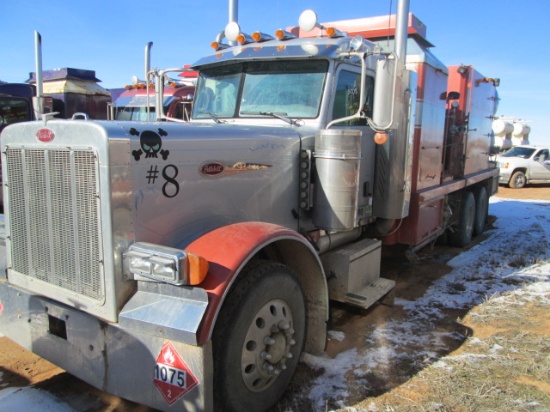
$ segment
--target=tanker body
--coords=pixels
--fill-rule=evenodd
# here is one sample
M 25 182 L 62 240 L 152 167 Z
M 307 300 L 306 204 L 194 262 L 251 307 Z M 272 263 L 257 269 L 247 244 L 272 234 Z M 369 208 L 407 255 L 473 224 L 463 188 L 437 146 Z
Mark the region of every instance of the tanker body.
M 468 150 L 470 112 L 458 113 L 463 91 L 446 91 L 448 70 L 429 53 L 426 40 L 414 33 L 407 43 L 407 31 L 421 22 L 409 16 L 407 1 L 398 4 L 395 50 L 383 50 L 375 40 L 347 36 L 333 29 L 350 21 L 323 25 L 321 37 L 306 38 L 281 30 L 274 39 L 259 33 L 245 36 L 235 24 L 227 25 L 225 37 L 241 43 L 231 47 L 217 40 L 215 54 L 201 59 L 193 66 L 199 73 L 190 123 L 173 123 L 160 108 L 155 122 L 49 120 L 8 126 L 2 134 L 2 164 L 4 176 L 6 269 L 0 282 L 0 332 L 101 390 L 162 410 L 266 410 L 276 403 L 291 380 L 302 353 L 320 354 L 325 348 L 329 299 L 365 308 L 386 297 L 396 282 L 380 277 L 381 243 L 406 243 L 414 250 L 449 230 L 455 244 L 465 244 L 484 223 L 488 196 L 495 191 L 498 171 L 482 154 L 486 143 L 474 141 Z M 301 33 L 320 26 L 309 10 L 300 17 Z M 157 107 L 163 95 L 162 80 L 155 89 Z

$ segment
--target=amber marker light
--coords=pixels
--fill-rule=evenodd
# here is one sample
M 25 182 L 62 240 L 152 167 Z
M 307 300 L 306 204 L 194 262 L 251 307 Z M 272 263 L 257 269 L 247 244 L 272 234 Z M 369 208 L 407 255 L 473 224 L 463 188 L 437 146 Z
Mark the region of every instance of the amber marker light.
M 213 49 L 217 51 L 219 48 L 219 43 L 215 41 L 210 44 Z
M 385 132 L 376 132 L 374 136 L 374 140 L 376 144 L 381 145 L 386 143 L 387 141 L 387 133 Z
M 207 274 L 209 266 L 208 261 L 200 256 L 187 252 L 188 270 L 188 285 L 197 285 L 201 283 L 205 278 Z
M 280 40 L 284 39 L 285 35 L 285 34 L 284 30 L 281 29 L 277 29 L 275 33 L 275 37 Z

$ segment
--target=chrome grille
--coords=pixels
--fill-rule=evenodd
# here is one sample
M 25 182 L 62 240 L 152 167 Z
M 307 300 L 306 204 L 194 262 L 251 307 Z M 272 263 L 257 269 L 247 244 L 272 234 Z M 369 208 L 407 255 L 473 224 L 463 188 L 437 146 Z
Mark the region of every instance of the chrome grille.
M 92 149 L 53 149 L 10 148 L 6 150 L 8 181 L 12 264 L 12 269 L 20 273 L 97 300 L 102 300 L 105 294 L 104 287 L 99 224 L 98 179 L 99 170 L 97 156 Z

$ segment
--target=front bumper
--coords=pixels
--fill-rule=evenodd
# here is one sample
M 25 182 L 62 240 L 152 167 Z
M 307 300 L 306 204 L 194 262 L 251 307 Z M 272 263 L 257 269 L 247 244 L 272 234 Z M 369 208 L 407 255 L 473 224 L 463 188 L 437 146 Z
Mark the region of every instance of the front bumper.
M 212 409 L 212 351 L 210 341 L 201 347 L 175 340 L 173 334 L 165 327 L 148 325 L 134 316 L 131 321 L 114 324 L 106 323 L 81 311 L 11 286 L 5 278 L 0 278 L 0 332 L 28 350 L 59 366 L 75 376 L 103 391 L 161 410 L 200 411 Z M 171 364 L 177 372 L 170 382 Z

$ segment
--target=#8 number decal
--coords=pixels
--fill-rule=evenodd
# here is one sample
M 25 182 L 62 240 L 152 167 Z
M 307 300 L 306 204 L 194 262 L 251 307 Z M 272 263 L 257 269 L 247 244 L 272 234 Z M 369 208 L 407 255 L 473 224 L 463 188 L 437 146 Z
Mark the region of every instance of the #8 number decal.
M 176 196 L 179 192 L 180 187 L 179 182 L 175 179 L 178 175 L 179 171 L 175 165 L 169 164 L 164 167 L 160 173 L 164 182 L 162 186 L 162 192 L 165 197 L 172 198 Z M 146 178 L 147 184 L 154 184 L 159 177 L 159 171 L 157 165 L 151 165 L 147 171 Z
M 172 165 L 168 165 L 164 167 L 162 173 L 163 177 L 166 181 L 162 188 L 163 195 L 169 198 L 175 197 L 179 192 L 179 183 L 175 179 L 178 174 L 178 170 L 176 166 Z

